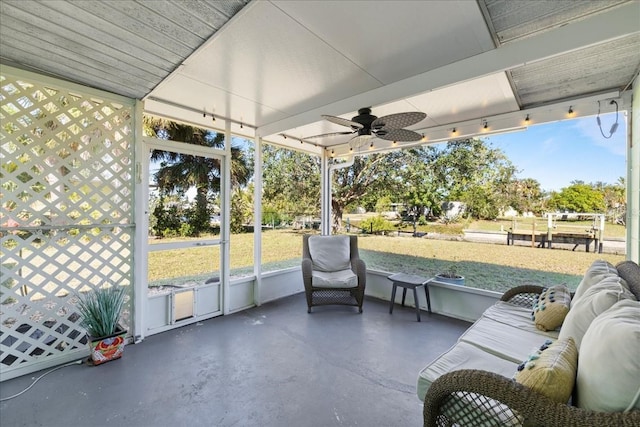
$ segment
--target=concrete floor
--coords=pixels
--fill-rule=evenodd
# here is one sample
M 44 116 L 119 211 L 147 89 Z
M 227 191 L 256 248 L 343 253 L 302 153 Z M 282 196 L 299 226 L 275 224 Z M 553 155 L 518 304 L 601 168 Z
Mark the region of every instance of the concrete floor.
M 396 305 L 392 316 L 388 312 L 388 302 L 367 298 L 360 315 L 354 307 L 334 306 L 314 307 L 312 314 L 308 314 L 303 293 L 252 309 L 152 336 L 140 344 L 127 346 L 122 359 L 99 366 L 75 365 L 60 369 L 44 377 L 31 389 L 17 398 L 0 403 L 0 423 L 3 427 L 22 426 L 359 426 L 422 426 L 422 405 L 415 393 L 418 371 L 450 347 L 470 324 L 423 311 L 421 323 L 416 322 L 415 309 Z M 10 396 L 28 387 L 41 372 L 0 383 L 0 397 Z

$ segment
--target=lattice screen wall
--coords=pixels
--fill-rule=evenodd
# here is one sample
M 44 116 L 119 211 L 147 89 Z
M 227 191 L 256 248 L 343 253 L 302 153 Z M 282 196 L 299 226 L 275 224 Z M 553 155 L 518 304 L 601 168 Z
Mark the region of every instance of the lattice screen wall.
M 132 289 L 134 220 L 133 181 L 134 111 L 133 102 L 115 101 L 64 89 L 62 84 L 39 83 L 31 74 L 21 77 L 3 71 L 0 76 L 1 164 L 0 224 L 2 260 L 0 282 L 0 372 L 5 380 L 11 371 L 18 369 L 23 373 L 30 364 L 36 366 L 45 358 L 69 359 L 70 352 L 86 351 L 86 337 L 75 310 L 76 294 L 107 283 Z M 122 323 L 128 327 L 130 307 L 129 302 Z

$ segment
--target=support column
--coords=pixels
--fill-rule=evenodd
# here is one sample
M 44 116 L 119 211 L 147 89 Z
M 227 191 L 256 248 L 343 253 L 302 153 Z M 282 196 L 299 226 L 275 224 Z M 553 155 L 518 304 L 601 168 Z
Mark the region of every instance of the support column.
M 633 85 L 632 98 L 632 104 L 627 132 L 627 209 L 626 229 L 627 233 L 627 259 L 640 263 L 640 77 L 636 77 Z
M 331 235 L 331 173 L 329 166 L 329 157 L 326 150 L 323 149 L 321 159 L 321 235 Z
M 231 123 L 228 119 L 225 124 L 225 139 L 224 146 L 225 152 L 221 191 L 222 204 L 223 208 L 221 214 L 221 248 L 220 252 L 222 258 L 221 275 L 223 310 L 223 314 L 229 314 L 230 306 L 230 234 L 231 190 Z
M 262 199 L 263 177 L 263 162 L 262 141 L 260 136 L 256 136 L 254 140 L 254 175 L 253 179 L 254 183 L 254 274 L 255 278 L 254 291 L 254 302 L 258 307 L 261 303 L 261 299 L 260 295 L 261 287 L 261 277 L 262 269 L 261 265 L 262 219 Z

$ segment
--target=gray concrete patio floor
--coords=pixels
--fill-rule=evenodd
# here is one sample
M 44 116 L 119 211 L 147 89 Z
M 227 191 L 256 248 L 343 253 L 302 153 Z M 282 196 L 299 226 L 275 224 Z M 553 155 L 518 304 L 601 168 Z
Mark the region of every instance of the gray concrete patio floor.
M 314 307 L 312 314 L 307 314 L 304 294 L 297 294 L 259 307 L 148 337 L 143 343 L 126 346 L 123 358 L 97 367 L 74 365 L 52 372 L 19 397 L 0 403 L 0 423 L 3 427 L 24 426 L 422 426 L 422 405 L 415 394 L 418 371 L 451 346 L 470 324 L 435 314 L 422 313 L 422 322 L 417 323 L 414 308 L 396 306 L 392 315 L 388 314 L 388 302 L 367 297 L 360 315 L 355 307 L 336 306 Z M 21 392 L 43 371 L 0 383 L 0 394 L 3 398 Z

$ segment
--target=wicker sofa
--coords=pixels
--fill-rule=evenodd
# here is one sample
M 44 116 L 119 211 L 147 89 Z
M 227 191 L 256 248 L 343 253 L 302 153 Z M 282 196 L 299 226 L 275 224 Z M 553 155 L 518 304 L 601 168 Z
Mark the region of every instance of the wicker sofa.
M 640 426 L 640 341 L 640 267 L 629 260 L 615 267 L 599 259 L 589 268 L 576 292 L 569 295 L 570 304 L 558 330 L 543 331 L 531 320 L 541 296 L 550 292 L 539 286 L 521 286 L 506 292 L 498 302 L 486 310 L 481 317 L 462 335 L 454 346 L 431 363 L 420 372 L 418 380 L 418 397 L 424 401 L 423 413 L 425 426 L 499 426 L 510 425 L 545 426 Z M 547 396 L 547 390 L 524 385 L 515 380 L 519 371 L 523 369 L 527 360 L 538 359 L 543 352 L 530 353 L 544 341 L 542 350 L 556 342 L 574 340 L 576 344 L 574 367 L 577 373 L 568 384 L 570 397 L 562 402 Z M 596 407 L 616 393 L 614 399 L 624 399 L 623 409 L 603 410 L 593 409 L 587 398 L 596 399 Z M 626 324 L 621 328 L 617 322 L 604 334 L 602 346 L 593 346 L 594 336 L 609 317 Z M 633 321 L 619 320 L 614 316 L 620 309 L 631 315 Z M 557 377 L 547 374 L 545 387 L 553 387 Z M 627 333 L 624 339 L 618 333 L 619 328 Z M 606 305 L 592 303 L 596 301 L 606 301 Z M 597 397 L 588 396 L 593 390 Z

